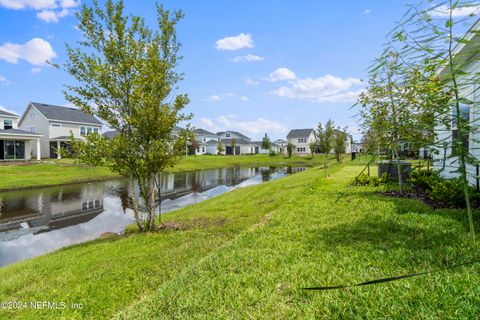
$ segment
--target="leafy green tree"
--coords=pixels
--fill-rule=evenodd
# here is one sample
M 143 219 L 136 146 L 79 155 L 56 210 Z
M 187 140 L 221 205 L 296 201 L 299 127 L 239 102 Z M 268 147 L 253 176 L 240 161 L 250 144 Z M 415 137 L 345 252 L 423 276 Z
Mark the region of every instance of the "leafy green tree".
M 312 157 L 313 158 L 315 154 L 317 147 L 317 143 L 315 142 L 313 142 L 309 144 L 309 147 Z
M 177 84 L 184 76 L 176 71 L 179 59 L 178 52 L 180 47 L 175 30 L 177 23 L 184 17 L 181 11 L 170 12 L 160 5 L 156 6 L 157 21 L 156 28 L 149 28 L 142 17 L 125 14 L 123 1 L 107 0 L 103 9 L 95 0 L 91 7 L 84 5 L 78 15 L 78 28 L 82 34 L 82 39 L 76 48 L 66 44 L 67 60 L 62 68 L 75 80 L 74 84 L 66 85 L 65 99 L 84 111 L 99 117 L 111 128 L 120 132 L 116 137 L 108 141 L 100 140 L 93 135 L 87 135 L 85 144 L 98 149 L 107 164 L 112 170 L 129 179 L 133 210 L 139 231 L 149 231 L 155 229 L 156 204 L 160 202 L 159 175 L 166 168 L 174 166 L 185 153 L 185 148 L 192 135 L 190 130 L 183 130 L 173 133 L 176 125 L 180 122 L 190 120 L 192 116 L 181 112 L 189 100 L 187 95 L 174 93 Z M 79 156 L 83 162 L 99 162 L 87 152 L 82 152 Z
M 217 152 L 220 154 L 222 154 L 225 150 L 224 146 L 221 140 L 220 139 L 217 143 Z
M 291 158 L 292 157 L 294 145 L 290 142 L 288 142 L 287 147 L 287 152 L 288 158 Z
M 335 136 L 334 137 L 334 147 L 333 147 L 335 154 L 337 162 L 341 162 L 341 157 L 346 151 L 346 141 L 348 138 L 347 131 L 347 127 L 342 130 L 339 126 L 334 132 Z
M 265 132 L 265 135 L 262 141 L 262 149 L 271 151 L 271 146 L 272 146 L 271 142 L 267 134 Z
M 326 123 L 324 128 L 320 122 L 317 129 L 317 133 L 319 144 L 320 149 L 324 154 L 324 159 L 325 177 L 327 176 L 328 160 L 328 156 L 332 149 L 334 144 L 334 122 L 330 118 Z
M 190 144 L 191 147 L 194 151 L 195 158 L 196 156 L 197 150 L 199 147 L 200 146 L 199 143 L 194 135 L 193 135 L 191 139 Z
M 237 143 L 236 139 L 234 138 L 232 138 L 231 141 L 231 146 L 233 155 L 236 155 L 236 150 L 235 150 Z

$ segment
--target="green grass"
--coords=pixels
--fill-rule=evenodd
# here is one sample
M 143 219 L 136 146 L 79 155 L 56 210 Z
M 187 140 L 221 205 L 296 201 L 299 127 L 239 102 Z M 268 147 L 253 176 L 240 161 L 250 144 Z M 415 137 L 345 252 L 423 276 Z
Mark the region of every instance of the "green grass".
M 58 160 L 54 159 L 40 163 L 33 162 L 29 163 L 6 163 L 0 164 L 0 191 L 15 189 L 49 186 L 80 182 L 118 178 L 119 176 L 111 171 L 106 167 L 93 167 L 78 165 L 71 159 L 64 159 Z M 170 172 L 189 171 L 194 170 L 227 167 L 236 165 L 249 166 L 276 166 L 283 165 L 314 166 L 323 163 L 323 157 L 317 156 L 312 159 L 311 157 L 300 157 L 296 156 L 289 158 L 280 155 L 276 156 L 262 155 L 253 155 L 249 156 L 200 156 L 196 157 L 190 156 L 182 159 L 178 165 L 173 168 L 166 170 Z
M 84 304 L 82 310 L 3 310 L 0 315 L 10 319 L 88 318 L 152 319 L 156 318 L 213 319 L 237 318 L 356 319 L 386 318 L 391 319 L 474 319 L 480 314 L 479 264 L 395 282 L 328 292 L 306 292 L 299 288 L 307 286 L 346 284 L 382 277 L 439 268 L 470 259 L 476 254 L 469 245 L 468 224 L 463 210 L 446 210 L 434 211 L 420 202 L 409 199 L 387 198 L 376 194 L 377 189 L 367 187 L 349 187 L 349 182 L 364 167 L 334 164 L 329 168 L 330 178 L 323 179 L 323 170 L 316 168 L 281 179 L 235 191 L 165 215 L 163 221 L 177 222 L 181 229 L 148 234 L 135 234 L 95 241 L 75 246 L 0 269 L 0 301 L 64 301 Z

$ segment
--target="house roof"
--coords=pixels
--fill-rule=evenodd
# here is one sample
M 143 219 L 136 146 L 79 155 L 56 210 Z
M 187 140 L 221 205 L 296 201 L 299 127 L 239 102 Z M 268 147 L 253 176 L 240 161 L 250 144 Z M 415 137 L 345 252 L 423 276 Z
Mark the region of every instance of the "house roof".
M 119 133 L 118 131 L 114 130 L 112 131 L 108 131 L 103 133 L 103 136 L 108 139 L 112 139 L 118 135 Z
M 273 142 L 275 143 L 285 143 L 288 142 L 282 139 L 278 139 Z
M 314 133 L 314 130 L 312 129 L 293 129 L 288 133 L 287 138 L 287 139 L 296 138 L 308 138 L 313 130 Z
M 219 143 L 217 142 L 219 141 L 215 140 L 212 139 L 208 141 L 203 144 L 210 145 L 216 145 Z
M 257 145 L 261 147 L 263 145 L 263 141 L 252 141 L 249 143 Z M 273 146 L 279 146 L 279 144 L 275 142 L 271 142 L 269 143 Z
M 238 136 L 243 139 L 247 140 L 251 140 L 250 138 L 239 132 L 235 131 L 228 130 L 228 131 L 221 132 L 217 132 L 217 135 L 221 135 L 228 132 L 232 133 Z
M 240 138 L 239 139 L 235 139 L 236 141 L 236 146 L 238 146 L 242 144 L 251 144 L 253 143 L 249 140 L 244 139 Z M 222 143 L 227 146 L 230 146 L 233 139 L 221 139 Z
M 0 129 L 0 135 L 4 134 L 5 135 L 20 135 L 37 136 L 42 136 L 41 134 L 33 133 L 28 131 L 16 129 Z
M 73 122 L 90 124 L 103 125 L 100 121 L 92 115 L 86 113 L 81 110 L 74 108 L 46 104 L 34 102 L 30 103 L 44 116 L 49 120 Z
M 196 128 L 198 129 L 193 130 L 194 133 L 206 135 L 211 135 L 213 136 L 217 135 L 213 133 L 201 128 Z
M 18 118 L 19 116 L 15 114 L 1 110 L 0 111 L 0 116 L 3 116 L 1 115 L 5 116 L 14 117 Z

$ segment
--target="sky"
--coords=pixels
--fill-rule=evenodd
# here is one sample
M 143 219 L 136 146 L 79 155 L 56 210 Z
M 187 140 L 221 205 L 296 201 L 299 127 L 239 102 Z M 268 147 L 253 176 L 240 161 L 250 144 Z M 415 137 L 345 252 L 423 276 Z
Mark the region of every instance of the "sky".
M 387 35 L 406 9 L 408 1 L 398 0 L 329 1 L 303 0 L 244 0 L 240 1 L 218 0 L 170 0 L 161 2 L 169 9 L 181 9 L 186 17 L 178 24 L 177 35 L 182 45 L 180 53 L 183 57 L 178 68 L 185 76 L 176 93 L 187 93 L 191 101 L 185 110 L 195 115 L 191 122 L 194 126 L 212 131 L 237 130 L 254 139 L 260 139 L 266 132 L 273 140 L 285 137 L 290 129 L 303 128 L 316 128 L 319 122 L 325 123 L 329 118 L 342 127 L 348 126 L 355 139 L 359 141 L 358 126 L 355 109 L 351 109 L 359 92 L 365 87 L 366 70 L 374 58 L 380 54 Z M 75 12 L 80 10 L 82 4 L 92 4 L 88 0 L 35 0 L 0 0 L 0 107 L 21 114 L 30 101 L 67 106 L 62 91 L 63 85 L 72 80 L 67 74 L 46 64 L 45 59 L 61 65 L 65 61 L 65 43 L 74 44 L 81 39 L 81 34 L 76 28 Z M 126 12 L 144 17 L 149 26 L 155 27 L 155 1 L 125 0 Z

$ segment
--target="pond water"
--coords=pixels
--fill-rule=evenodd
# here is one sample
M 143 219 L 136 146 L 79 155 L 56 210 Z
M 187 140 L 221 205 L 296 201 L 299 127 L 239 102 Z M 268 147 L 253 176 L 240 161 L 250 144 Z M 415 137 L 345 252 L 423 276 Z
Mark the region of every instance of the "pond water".
M 125 180 L 113 180 L 111 181 L 96 182 L 0 193 L 0 266 L 2 266 L 50 252 L 66 246 L 96 239 L 106 232 L 122 233 L 126 226 L 134 222 L 128 191 L 128 186 Z M 291 173 L 305 170 L 305 168 L 281 167 L 282 168 L 266 167 L 247 168 L 239 167 L 215 169 L 165 174 L 161 178 L 162 203 L 160 210 L 164 213 L 196 203 L 235 189 L 279 178 Z

